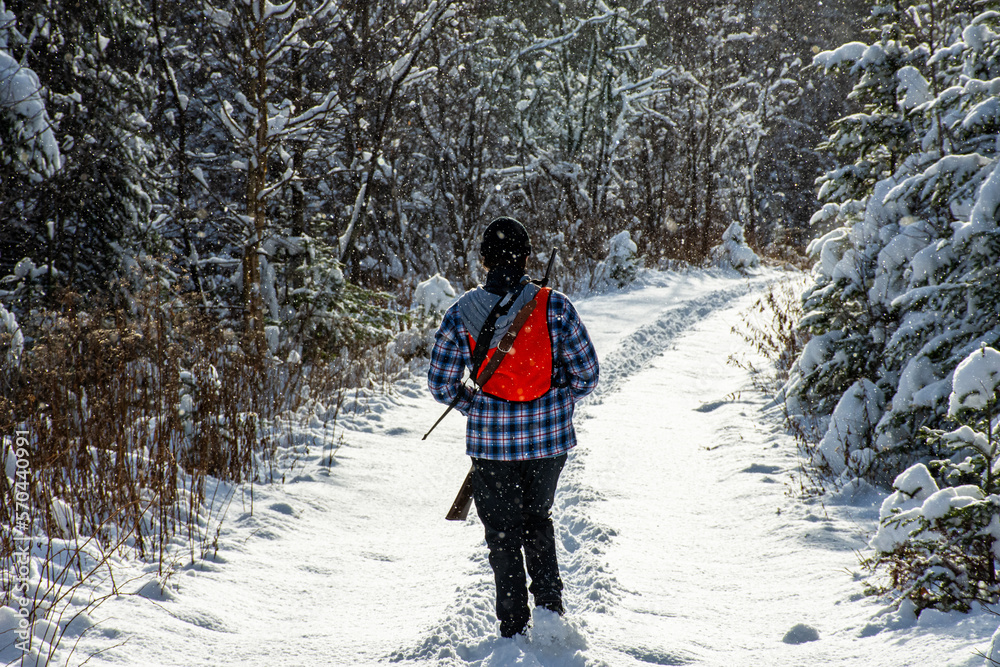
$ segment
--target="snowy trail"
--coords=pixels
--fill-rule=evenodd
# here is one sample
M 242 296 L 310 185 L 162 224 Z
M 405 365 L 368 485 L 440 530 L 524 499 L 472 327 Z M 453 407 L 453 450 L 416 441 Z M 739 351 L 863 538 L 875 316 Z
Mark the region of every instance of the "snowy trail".
M 182 570 L 170 580 L 162 602 L 131 595 L 109 602 L 95 613 L 105 634 L 84 639 L 78 656 L 107 647 L 108 639 L 128 642 L 87 664 L 170 665 L 514 665 L 556 667 L 583 665 L 982 665 L 972 651 L 984 647 L 997 622 L 986 614 L 966 616 L 925 613 L 919 621 L 880 612 L 849 573 L 875 519 L 877 497 L 825 509 L 788 493 L 797 458 L 795 447 L 742 372 L 725 361 L 742 343 L 729 329 L 772 273 L 750 281 L 711 273 L 656 276 L 639 289 L 577 302 L 602 358 L 602 388 L 578 408 L 580 442 L 563 477 L 555 511 L 568 609 L 587 640 L 555 648 L 496 640 L 492 584 L 479 522 L 447 523 L 442 517 L 469 465 L 462 448 L 464 419 L 450 416 L 426 443 L 419 438 L 440 411 L 417 377 L 400 387 L 397 396 L 373 398 L 362 412 L 342 423 L 347 429 L 332 470 L 322 468 L 318 448 L 303 456 L 301 475 L 284 486 L 258 489 L 253 516 L 235 503 L 220 539 L 219 562 Z M 781 640 L 798 623 L 817 629 L 818 641 L 792 645 Z M 330 436 L 319 417 L 298 426 L 297 442 Z
M 615 536 L 603 553 L 619 593 L 612 613 L 583 613 L 593 640 L 590 657 L 612 664 L 709 665 L 982 665 L 979 655 L 997 622 L 988 614 L 965 616 L 925 612 L 918 623 L 891 613 L 873 620 L 883 609 L 861 594 L 861 586 L 850 573 L 859 569 L 856 551 L 864 549 L 877 517 L 878 497 L 848 499 L 851 506 L 826 509 L 819 501 L 803 501 L 796 495 L 798 456 L 776 409 L 752 389 L 746 373 L 726 361 L 743 346 L 730 329 L 757 295 L 752 294 L 727 304 L 712 296 L 691 301 L 697 314 L 708 315 L 680 334 L 642 369 L 629 375 L 613 393 L 586 409 L 580 435 L 585 444 L 575 483 L 603 491 L 600 502 L 591 503 L 586 512 L 598 523 L 614 526 Z M 816 631 L 817 641 L 785 643 L 803 632 L 803 625 Z M 700 302 L 706 300 L 717 306 L 706 313 Z
M 826 518 L 823 514 L 787 501 L 785 484 L 796 464 L 795 451 L 775 419 L 763 417 L 763 402 L 749 391 L 744 374 L 725 362 L 736 347 L 727 326 L 747 302 L 742 299 L 738 305 L 715 313 L 682 336 L 673 347 L 632 378 L 612 399 L 590 410 L 584 437 L 589 444 L 584 477 L 593 487 L 615 490 L 591 509 L 596 520 L 615 525 L 619 534 L 605 555 L 624 592 L 616 614 L 587 616 L 599 636 L 629 636 L 629 644 L 609 641 L 609 663 L 624 664 L 615 651 L 652 664 L 824 664 L 849 657 L 823 641 L 791 647 L 780 640 L 798 622 L 820 629 L 821 637 L 845 624 L 836 614 L 837 603 L 854 593 L 856 585 L 843 571 L 858 566 L 852 550 L 865 546 L 854 526 Z M 814 527 L 803 532 L 803 520 Z
M 795 451 L 773 417 L 763 416 L 763 401 L 748 390 L 745 374 L 725 362 L 739 343 L 728 330 L 748 301 L 742 298 L 734 306 L 718 310 L 680 337 L 603 404 L 589 409 L 583 437 L 589 443 L 584 477 L 591 486 L 615 491 L 591 509 L 596 520 L 615 525 L 619 534 L 605 554 L 624 592 L 618 610 L 609 618 L 592 614 L 587 621 L 611 635 L 627 631 L 632 645 L 609 644 L 611 649 L 653 664 L 792 664 L 842 656 L 820 643 L 793 647 L 780 642 L 786 631 L 801 622 L 825 630 L 831 628 L 830 609 L 856 585 L 841 571 L 857 566 L 852 550 L 864 547 L 855 530 L 787 502 L 784 483 L 796 464 Z M 801 534 L 801 518 L 814 523 L 814 532 Z M 834 576 L 839 586 L 815 580 Z M 802 510 L 806 517 L 787 515 Z

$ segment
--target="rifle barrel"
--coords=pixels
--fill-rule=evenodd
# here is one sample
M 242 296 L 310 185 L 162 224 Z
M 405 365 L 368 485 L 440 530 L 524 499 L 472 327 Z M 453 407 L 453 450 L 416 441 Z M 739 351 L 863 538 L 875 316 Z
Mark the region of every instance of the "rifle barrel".
M 557 253 L 557 249 L 553 248 L 550 255 L 542 282 L 542 287 L 547 286 Z

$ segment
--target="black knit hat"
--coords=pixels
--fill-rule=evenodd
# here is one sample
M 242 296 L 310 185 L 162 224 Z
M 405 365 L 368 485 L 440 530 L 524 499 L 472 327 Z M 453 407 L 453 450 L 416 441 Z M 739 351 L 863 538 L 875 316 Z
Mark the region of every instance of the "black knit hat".
M 486 266 L 492 268 L 504 265 L 518 266 L 524 262 L 531 251 L 531 247 L 528 234 L 522 223 L 512 218 L 506 217 L 501 217 L 492 221 L 484 232 L 481 247 L 481 252 Z

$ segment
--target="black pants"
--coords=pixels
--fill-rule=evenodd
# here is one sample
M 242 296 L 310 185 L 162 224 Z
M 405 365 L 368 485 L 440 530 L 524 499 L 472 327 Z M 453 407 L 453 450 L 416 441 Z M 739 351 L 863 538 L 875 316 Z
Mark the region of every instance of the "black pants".
M 531 616 L 528 607 L 528 590 L 533 595 L 535 604 L 562 613 L 562 586 L 557 561 L 553 525 L 550 514 L 558 479 L 567 458 L 564 454 L 556 457 L 523 461 L 498 461 L 474 459 L 474 496 L 478 513 L 485 528 L 485 538 L 490 551 L 489 560 L 494 572 L 497 592 L 496 610 L 502 636 L 509 637 L 524 631 Z M 526 582 L 525 565 L 531 580 L 530 590 Z

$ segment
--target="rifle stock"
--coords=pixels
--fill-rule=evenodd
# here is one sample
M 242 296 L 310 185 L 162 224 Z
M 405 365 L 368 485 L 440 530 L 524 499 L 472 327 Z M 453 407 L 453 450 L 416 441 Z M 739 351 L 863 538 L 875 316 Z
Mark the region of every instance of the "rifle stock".
M 473 497 L 472 482 L 472 477 L 474 468 L 470 468 L 454 501 L 445 518 L 451 521 L 461 521 L 466 519 L 471 506 Z

